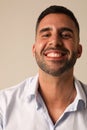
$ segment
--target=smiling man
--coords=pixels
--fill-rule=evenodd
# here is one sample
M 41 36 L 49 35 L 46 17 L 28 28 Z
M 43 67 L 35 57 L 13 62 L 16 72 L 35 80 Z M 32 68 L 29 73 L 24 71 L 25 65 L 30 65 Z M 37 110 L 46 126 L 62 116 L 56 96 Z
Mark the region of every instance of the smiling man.
M 68 9 L 64 7 L 60 6 L 54 6 L 49 7 L 42 12 L 39 17 L 37 21 L 36 28 L 36 32 L 35 43 L 33 44 L 32 51 L 37 63 L 39 68 L 38 73 L 35 77 L 31 77 L 27 79 L 18 85 L 10 88 L 6 90 L 2 90 L 0 93 L 0 130 L 25 130 L 23 129 L 30 130 L 68 130 L 66 129 L 73 130 L 86 130 L 87 128 L 87 86 L 85 85 L 74 77 L 74 66 L 78 58 L 80 58 L 82 53 L 82 46 L 80 43 L 79 31 L 80 31 L 78 22 L 73 13 Z
M 36 42 L 33 48 L 33 50 L 35 54 L 37 62 L 40 68 L 44 71 L 54 76 L 58 76 L 59 75 L 65 71 L 70 70 L 73 66 L 76 61 L 77 58 L 80 57 L 82 48 L 80 44 L 79 43 L 79 39 L 78 30 L 75 24 L 72 19 L 67 16 L 68 15 L 62 14 L 56 14 L 52 13 L 50 14 L 45 16 L 41 21 L 38 27 L 36 37 Z M 54 69 L 51 69 L 52 68 Z

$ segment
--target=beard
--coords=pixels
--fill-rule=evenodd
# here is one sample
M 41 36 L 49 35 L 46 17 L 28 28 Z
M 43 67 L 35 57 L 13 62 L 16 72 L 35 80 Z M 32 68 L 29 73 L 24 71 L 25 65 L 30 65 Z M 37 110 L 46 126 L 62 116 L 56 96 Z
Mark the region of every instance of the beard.
M 42 70 L 48 74 L 49 74 L 53 76 L 59 76 L 65 72 L 66 72 L 72 68 L 73 68 L 74 64 L 76 63 L 77 57 L 77 52 L 75 51 L 73 51 L 70 59 L 65 60 L 61 61 L 50 61 L 57 65 L 60 64 L 64 64 L 59 68 L 55 69 L 56 67 L 53 68 L 51 67 L 47 64 L 46 63 L 43 57 L 40 57 L 36 51 L 35 54 L 36 61 L 41 70 Z

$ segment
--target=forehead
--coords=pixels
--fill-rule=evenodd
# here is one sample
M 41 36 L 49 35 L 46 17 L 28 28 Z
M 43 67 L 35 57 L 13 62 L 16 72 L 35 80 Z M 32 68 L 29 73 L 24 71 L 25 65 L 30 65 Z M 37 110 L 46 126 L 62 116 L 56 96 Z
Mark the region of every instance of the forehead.
M 57 28 L 64 27 L 68 27 L 74 29 L 76 28 L 75 24 L 72 19 L 68 16 L 64 14 L 50 14 L 46 15 L 40 22 L 37 30 L 38 31 L 43 28 L 47 27 L 51 27 L 49 26 Z

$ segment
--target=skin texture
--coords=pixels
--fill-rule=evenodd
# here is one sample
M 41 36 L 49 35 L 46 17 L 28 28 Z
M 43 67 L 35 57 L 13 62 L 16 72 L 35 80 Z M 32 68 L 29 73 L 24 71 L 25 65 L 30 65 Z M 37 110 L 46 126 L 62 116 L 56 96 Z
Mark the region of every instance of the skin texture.
M 67 16 L 63 14 L 49 14 L 51 15 L 47 15 L 44 19 L 43 18 L 38 28 L 36 39 L 36 43 L 33 48 L 33 50 L 35 54 L 36 58 L 36 60 L 40 68 L 44 71 L 54 76 L 56 76 L 60 75 L 65 71 L 66 71 L 70 68 L 75 64 L 76 60 L 80 55 L 80 53 L 77 53 L 81 51 L 81 45 L 78 44 L 79 40 L 78 33 L 76 28 L 72 20 Z M 55 55 L 55 56 L 52 55 L 56 54 Z M 54 18 L 55 15 L 55 20 Z M 60 20 L 59 18 L 60 16 Z
M 33 53 L 35 56 L 37 63 L 39 67 L 39 86 L 40 84 L 39 90 L 47 107 L 49 114 L 53 122 L 55 123 L 60 116 L 64 111 L 67 106 L 74 100 L 76 95 L 76 91 L 74 85 L 74 76 L 73 78 L 74 65 L 78 57 L 79 58 L 80 57 L 82 52 L 82 47 L 80 43 L 79 45 L 79 38 L 78 31 L 75 24 L 70 18 L 70 17 L 64 14 L 49 14 L 43 18 L 39 24 L 37 31 L 35 42 L 32 49 Z M 53 110 L 54 108 L 54 112 Z

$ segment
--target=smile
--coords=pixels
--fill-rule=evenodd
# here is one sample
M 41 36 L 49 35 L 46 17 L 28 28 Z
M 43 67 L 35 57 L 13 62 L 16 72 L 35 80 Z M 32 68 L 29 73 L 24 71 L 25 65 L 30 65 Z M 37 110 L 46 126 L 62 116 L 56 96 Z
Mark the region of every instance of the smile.
M 47 56 L 50 57 L 61 57 L 63 55 L 60 53 L 55 53 L 51 52 L 53 53 L 48 53 Z
M 61 58 L 65 58 L 64 57 L 66 54 L 66 52 L 55 50 L 49 50 L 51 51 L 47 51 L 44 53 L 46 57 L 47 56 L 49 58 L 59 58 L 57 59 Z

